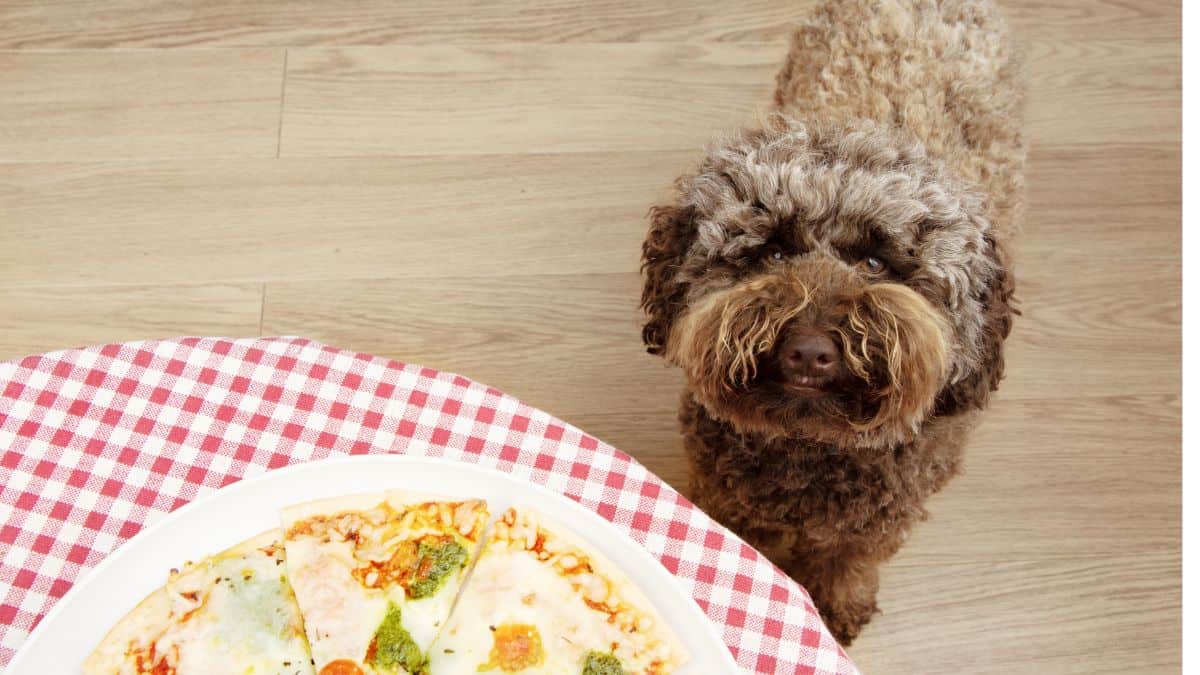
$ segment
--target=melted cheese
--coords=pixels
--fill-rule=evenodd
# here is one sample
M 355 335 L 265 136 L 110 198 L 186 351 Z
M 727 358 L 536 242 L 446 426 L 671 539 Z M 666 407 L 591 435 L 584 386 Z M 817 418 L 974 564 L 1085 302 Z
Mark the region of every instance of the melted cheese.
M 193 566 L 176 575 L 119 622 L 83 666 L 85 675 L 164 673 L 168 675 L 206 675 L 214 673 L 236 673 L 240 675 L 312 675 L 312 668 L 298 609 L 284 574 L 283 548 L 274 542 L 279 533 L 269 533 Z
M 386 612 L 388 598 L 387 594 L 366 592 L 352 576 L 353 562 L 349 544 L 343 542 L 322 544 L 316 540 L 300 539 L 287 542 L 288 560 L 288 575 L 303 612 L 305 627 L 311 647 L 312 655 L 318 670 L 327 663 L 339 659 L 361 660 Z M 402 597 L 404 589 L 397 589 Z
M 508 510 L 496 524 L 447 625 L 430 651 L 430 670 L 437 675 L 466 675 L 479 672 L 504 672 L 496 666 L 497 636 L 508 626 L 534 626 L 543 652 L 541 663 L 519 670 L 520 674 L 579 674 L 590 651 L 614 655 L 628 674 L 657 675 L 670 672 L 684 659 L 681 647 L 638 591 L 594 551 L 530 510 Z
M 519 671 L 523 673 L 578 673 L 586 653 L 591 650 L 611 651 L 611 645 L 622 640 L 616 627 L 607 623 L 605 616 L 590 610 L 565 578 L 538 562 L 536 558 L 516 551 L 501 550 L 494 553 L 488 550 L 479 561 L 449 623 L 430 652 L 431 672 L 441 675 L 474 674 L 491 661 L 495 644 L 493 628 L 512 624 L 536 626 L 544 656 L 541 665 Z
M 175 642 L 181 645 L 178 669 L 181 675 L 188 673 L 312 673 L 312 668 L 302 634 L 300 618 L 289 588 L 282 579 L 283 567 L 265 555 L 245 558 L 233 558 L 220 561 L 203 575 L 190 575 L 171 585 L 172 596 L 185 599 L 207 591 L 207 598 L 202 607 L 179 627 Z

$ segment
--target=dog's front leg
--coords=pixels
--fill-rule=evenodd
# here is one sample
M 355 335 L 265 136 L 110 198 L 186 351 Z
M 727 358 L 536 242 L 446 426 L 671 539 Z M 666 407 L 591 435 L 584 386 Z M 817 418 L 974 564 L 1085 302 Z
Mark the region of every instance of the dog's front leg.
M 833 635 L 842 645 L 847 646 L 857 637 L 862 628 L 877 611 L 876 596 L 879 585 L 878 567 L 882 560 L 868 552 L 843 550 L 800 553 L 786 571 L 808 590 L 823 619 Z

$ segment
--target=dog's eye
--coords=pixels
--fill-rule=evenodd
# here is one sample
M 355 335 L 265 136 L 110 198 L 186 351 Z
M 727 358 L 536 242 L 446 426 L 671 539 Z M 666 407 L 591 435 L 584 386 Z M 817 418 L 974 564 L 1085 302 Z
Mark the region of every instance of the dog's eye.
M 785 256 L 782 245 L 772 242 L 760 248 L 756 253 L 759 260 L 770 262 L 778 262 L 783 260 Z
M 872 256 L 868 256 L 862 262 L 870 273 L 877 274 L 884 272 L 886 268 L 886 264 L 879 258 Z

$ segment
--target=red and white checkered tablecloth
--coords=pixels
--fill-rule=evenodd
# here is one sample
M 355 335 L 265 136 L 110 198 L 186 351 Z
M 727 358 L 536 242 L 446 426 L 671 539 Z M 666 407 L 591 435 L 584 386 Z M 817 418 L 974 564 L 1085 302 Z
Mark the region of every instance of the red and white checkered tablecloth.
M 188 338 L 170 341 L 149 341 L 57 352 L 0 364 L 0 670 L 6 665 L 38 621 L 79 577 L 148 523 L 210 491 L 278 467 L 337 455 L 391 453 L 452 458 L 500 469 L 563 493 L 615 523 L 662 562 L 688 590 L 718 628 L 742 669 L 762 673 L 858 673 L 822 624 L 806 592 L 745 543 L 732 535 L 627 455 L 516 399 L 460 376 L 337 349 L 299 338 L 235 339 Z

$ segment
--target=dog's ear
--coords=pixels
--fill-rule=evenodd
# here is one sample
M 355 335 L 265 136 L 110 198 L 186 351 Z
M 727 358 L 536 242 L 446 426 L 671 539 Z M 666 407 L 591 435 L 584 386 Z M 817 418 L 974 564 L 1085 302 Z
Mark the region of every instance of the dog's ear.
M 1003 352 L 1003 345 L 1011 330 L 1014 316 L 1018 314 L 1013 296 L 1014 282 L 1010 267 L 1008 254 L 990 234 L 985 236 L 985 253 L 992 263 L 993 273 L 989 283 L 983 290 L 979 297 L 984 319 L 979 343 L 980 363 L 964 377 L 943 389 L 938 398 L 936 409 L 938 414 L 953 414 L 973 408 L 982 408 L 986 406 L 991 392 L 996 390 L 1003 376 L 1005 364 Z
M 694 212 L 692 207 L 654 206 L 649 211 L 650 227 L 642 247 L 643 288 L 640 306 L 648 317 L 641 335 L 650 354 L 661 354 L 667 343 L 671 325 L 685 303 L 686 286 L 677 279 L 677 273 L 689 248 L 694 230 Z

